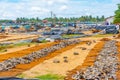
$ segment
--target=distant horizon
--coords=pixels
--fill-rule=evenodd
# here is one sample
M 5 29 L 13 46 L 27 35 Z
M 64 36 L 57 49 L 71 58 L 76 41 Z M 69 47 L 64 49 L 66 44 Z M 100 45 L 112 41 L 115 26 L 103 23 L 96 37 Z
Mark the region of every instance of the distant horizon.
M 29 19 L 36 18 L 34 19 L 39 18 L 41 20 L 43 20 L 47 18 L 51 18 L 52 17 L 48 17 L 41 19 L 43 18 L 35 17 L 28 17 L 30 18 L 24 17 L 18 17 L 15 19 L 0 19 L 1 20 L 16 20 L 18 18 L 25 18 Z M 73 18 L 79 18 L 83 16 L 79 16 L 77 17 L 55 17 L 58 18 L 70 18 L 68 19 Z M 98 17 L 97 16 L 87 15 L 88 16 L 92 16 L 94 18 Z M 100 17 L 104 16 L 104 18 L 109 18 L 107 17 L 105 17 L 103 14 L 102 16 L 98 16 L 100 19 Z M 113 16 L 111 16 L 108 17 L 112 17 Z M 85 17 L 84 15 L 83 17 Z
M 1 4 L 0 11 L 0 20 L 16 20 L 14 19 L 22 17 L 29 18 L 33 18 L 40 17 L 38 18 L 42 19 L 46 18 L 51 17 L 51 11 L 53 12 L 53 16 L 54 15 L 57 17 L 67 17 L 65 18 L 74 17 L 79 17 L 83 16 L 92 15 L 94 17 L 99 16 L 100 18 L 103 14 L 105 17 L 106 18 L 112 16 L 114 16 L 114 11 L 117 10 L 117 4 L 120 3 L 120 0 L 102 0 L 104 1 L 98 0 L 91 0 L 93 1 L 89 0 L 0 0 L 0 6 Z

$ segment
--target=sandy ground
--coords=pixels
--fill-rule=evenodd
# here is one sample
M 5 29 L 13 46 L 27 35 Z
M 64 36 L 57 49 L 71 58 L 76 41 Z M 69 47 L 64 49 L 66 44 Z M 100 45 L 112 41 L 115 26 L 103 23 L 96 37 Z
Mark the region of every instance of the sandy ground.
M 12 41 L 25 39 L 29 39 L 39 37 L 36 35 L 29 35 L 25 34 L 27 35 L 23 34 L 10 34 L 8 35 L 3 35 L 8 37 L 3 38 L 0 38 L 0 42 Z M 1 33 L 0 35 L 2 35 Z
M 57 74 L 61 75 L 66 76 L 67 72 L 75 68 L 79 65 L 83 65 L 82 64 L 86 58 L 91 49 L 97 44 L 95 43 L 89 46 L 85 44 L 81 45 L 82 44 L 73 47 L 69 47 L 69 49 L 64 51 L 64 49 L 61 53 L 61 50 L 56 51 L 56 53 L 52 53 L 52 55 L 48 55 L 47 59 L 46 57 L 42 59 L 38 60 L 35 61 L 30 64 L 20 65 L 19 65 L 14 69 L 7 72 L 0 72 L 0 76 L 7 75 L 7 76 L 11 74 L 13 74 L 13 76 L 19 73 L 23 72 L 26 78 L 36 77 L 37 76 L 47 74 Z M 1 61 L 11 58 L 15 57 L 19 57 L 30 53 L 32 51 L 39 50 L 39 49 L 47 46 L 49 45 L 45 45 L 37 47 L 37 49 L 33 46 L 34 48 L 33 49 L 31 48 L 29 49 L 28 47 L 24 46 L 17 48 L 13 48 L 7 51 L 7 53 L 4 53 L 0 55 L 0 61 Z M 0 41 L 14 40 L 15 38 L 15 40 L 20 39 L 31 38 L 29 37 L 33 38 L 35 36 L 31 35 L 33 36 L 27 35 L 17 35 L 15 36 L 3 39 L 0 39 Z M 79 38 L 82 40 L 94 40 L 99 41 L 102 37 L 101 38 L 87 37 L 85 38 Z M 64 63 L 63 60 L 64 60 L 63 57 L 66 56 L 68 57 L 68 61 L 70 61 L 68 63 Z M 54 61 L 55 59 L 60 60 L 60 63 L 53 63 L 53 59 Z M 85 47 L 88 49 L 83 51 L 79 47 Z M 73 55 L 73 52 L 79 52 L 79 55 Z M 51 45 L 50 43 L 49 46 Z M 22 71 L 26 71 L 24 72 Z
M 88 66 L 92 66 L 93 65 L 96 58 L 98 54 L 101 50 L 103 47 L 105 43 L 104 41 L 101 41 L 97 43 L 94 47 L 94 48 L 91 49 L 91 50 L 84 61 L 82 65 L 79 65 L 73 69 L 68 72 L 66 78 L 65 76 L 65 80 L 73 80 L 71 76 L 77 73 L 75 72 L 78 71 L 82 69 L 82 70 L 87 68 Z
M 26 46 L 21 46 L 12 48 L 8 48 L 7 51 L 8 52 L 0 52 L 0 55 L 5 54 L 14 53 L 14 52 L 26 49 L 29 49 L 31 47 L 35 47 L 36 45 L 36 44 L 32 44 L 32 46 L 31 44 L 29 48 L 26 44 Z M 37 44 L 38 45 L 42 45 L 46 43 L 39 43 L 41 44 Z
M 89 52 L 95 45 L 97 43 L 93 43 L 93 44 L 89 46 L 85 44 L 81 45 L 79 45 L 71 49 L 64 52 L 62 52 L 62 54 L 56 56 L 48 60 L 46 60 L 42 63 L 27 71 L 26 71 L 22 74 L 26 75 L 24 76 L 29 78 L 41 75 L 47 74 L 51 73 L 49 74 L 58 74 L 64 76 L 66 76 L 67 71 L 74 69 L 75 67 L 82 64 Z M 68 63 L 65 63 L 63 57 L 66 56 L 68 57 Z M 55 59 L 60 60 L 60 63 L 53 63 L 53 60 L 57 60 Z M 84 47 L 88 49 L 86 50 L 84 50 L 84 51 L 80 49 L 80 47 Z M 79 55 L 73 55 L 74 52 L 79 52 Z
M 23 47 L 19 48 L 21 47 L 17 48 L 14 48 L 9 51 L 6 53 L 1 53 L 0 56 L 0 61 L 2 61 L 12 58 L 16 57 L 20 57 L 31 53 L 31 52 L 39 50 L 53 45 L 58 43 L 54 42 L 51 42 L 49 43 L 45 43 L 33 46 L 26 48 L 28 47 L 23 48 L 25 47 L 21 48 Z M 13 51 L 14 50 L 16 51 Z
M 82 31 L 82 33 L 87 34 L 93 34 L 91 30 L 89 31 Z
M 31 48 L 26 45 L 26 46 L 20 46 L 20 47 L 10 48 L 10 49 L 7 49 L 7 52 L 2 52 L 2 53 L 0 53 L 1 56 L 2 54 L 12 53 L 12 52 L 16 52 L 16 51 L 24 50 L 25 49 Z M 80 40 L 84 41 L 95 40 L 98 41 L 103 38 L 91 38 L 91 37 L 84 37 L 84 38 L 80 38 Z M 23 37 L 19 35 L 18 37 L 15 38 L 15 36 L 13 37 L 13 39 L 16 39 L 17 40 L 19 38 Z M 42 45 L 47 43 L 40 43 L 39 45 Z M 35 44 L 31 45 L 31 47 L 34 47 L 35 46 Z M 23 36 L 24 39 L 24 36 L 26 36 L 27 39 L 27 36 L 25 35 Z M 6 38 L 6 40 L 10 38 Z M 3 40 L 3 39 L 0 39 L 0 40 Z M 32 37 L 32 36 L 31 36 Z M 12 37 L 11 37 L 12 38 Z M 14 41 L 14 40 L 13 41 Z M 49 42 L 48 42 L 49 43 Z M 38 44 L 37 45 L 38 45 Z
M 52 58 L 62 53 L 63 52 L 64 52 L 71 49 L 80 44 L 82 45 L 86 43 L 87 42 L 80 42 L 82 43 L 71 45 L 66 47 L 51 53 L 46 56 L 35 60 L 28 64 L 20 64 L 18 65 L 14 68 L 8 71 L 0 72 L 0 76 L 3 76 L 1 77 L 6 76 L 4 77 L 12 76 L 13 77 L 19 74 L 20 74 L 25 71 L 29 70 L 35 66 L 39 64 L 44 62 L 44 61 Z M 39 50 L 44 47 L 47 47 L 56 43 L 49 44 L 51 43 L 44 45 L 40 46 L 36 46 L 32 48 L 18 51 L 11 53 L 10 53 L 6 55 L 7 54 L 0 55 L 0 61 L 1 61 L 14 57 L 19 57 L 27 54 L 34 51 L 35 50 L 39 49 Z

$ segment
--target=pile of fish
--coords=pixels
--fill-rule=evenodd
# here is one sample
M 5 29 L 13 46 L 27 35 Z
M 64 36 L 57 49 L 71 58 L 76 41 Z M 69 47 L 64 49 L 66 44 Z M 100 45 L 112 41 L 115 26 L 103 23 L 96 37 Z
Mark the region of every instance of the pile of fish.
M 2 62 L 0 62 L 0 71 L 4 71 L 9 70 L 15 67 L 16 65 L 21 64 L 27 64 L 35 60 L 36 59 L 43 57 L 49 54 L 50 54 L 50 53 L 65 47 L 70 45 L 73 44 L 77 44 L 81 42 L 80 40 L 67 40 L 62 42 L 61 42 L 50 47 L 45 48 L 38 51 L 36 51 L 22 57 L 17 58 L 13 58 L 6 60 Z
M 117 55 L 118 53 L 117 48 L 115 44 L 116 44 L 116 41 L 113 40 L 111 41 L 106 42 L 106 43 L 103 48 L 99 54 L 96 59 L 96 61 L 95 61 L 93 66 L 90 66 L 84 69 L 82 69 L 79 71 L 77 71 L 77 73 L 73 75 L 72 74 L 72 79 L 79 80 L 108 80 L 110 79 L 117 80 L 116 73 L 117 69 L 118 71 L 118 66 L 119 64 Z

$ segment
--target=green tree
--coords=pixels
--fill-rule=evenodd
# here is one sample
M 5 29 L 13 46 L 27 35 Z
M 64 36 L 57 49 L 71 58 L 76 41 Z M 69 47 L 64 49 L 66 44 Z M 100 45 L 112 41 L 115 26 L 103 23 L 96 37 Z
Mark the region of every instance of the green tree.
M 112 23 L 120 25 L 120 4 L 118 4 L 118 8 L 115 12 L 115 15 L 114 22 Z
M 96 22 L 100 21 L 99 20 L 99 16 L 96 17 Z
M 101 21 L 104 21 L 105 19 L 104 15 L 101 17 Z

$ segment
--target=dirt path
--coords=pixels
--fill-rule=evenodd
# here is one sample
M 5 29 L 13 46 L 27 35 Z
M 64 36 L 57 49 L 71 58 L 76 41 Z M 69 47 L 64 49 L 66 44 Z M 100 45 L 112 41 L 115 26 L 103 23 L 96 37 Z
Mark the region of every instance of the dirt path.
M 65 80 L 73 80 L 72 77 L 72 75 L 76 73 L 76 71 L 80 71 L 79 70 L 87 67 L 93 65 L 94 61 L 95 61 L 96 57 L 103 47 L 105 43 L 105 42 L 102 41 L 98 43 L 93 47 L 95 48 L 92 48 L 92 49 L 87 56 L 83 63 L 84 64 L 80 64 L 76 67 L 70 71 L 68 73 L 66 77 L 65 76 Z
M 42 58 L 34 60 L 34 61 L 29 64 L 20 64 L 15 67 L 15 68 L 8 71 L 2 72 L 0 72 L 0 76 L 3 76 L 1 77 L 6 76 L 15 76 L 25 71 L 30 69 L 39 64 L 44 62 L 44 61 L 54 57 L 60 54 L 62 53 L 60 52 L 63 52 L 72 48 L 80 44 L 82 44 L 80 45 L 87 43 L 85 42 L 81 42 L 81 43 L 68 46 L 62 49 L 56 51 Z M 26 51 L 17 51 L 19 52 L 17 52 L 13 54 L 13 53 L 6 55 L 2 56 L 6 58 L 4 59 L 6 59 L 12 56 L 12 57 L 17 56 L 15 57 L 20 57 L 18 55 L 20 54 L 21 57 L 22 55 L 26 54 Z M 38 49 L 38 47 L 34 47 L 33 50 L 31 47 L 30 51 L 29 50 L 27 50 L 29 53 L 31 51 L 34 50 Z M 44 47 L 47 46 L 48 48 L 48 44 L 46 45 L 44 45 Z M 23 52 L 22 53 L 22 54 L 19 53 Z M 0 59 L 3 57 L 0 55 L 2 57 Z M 53 43 L 52 44 L 53 46 Z

